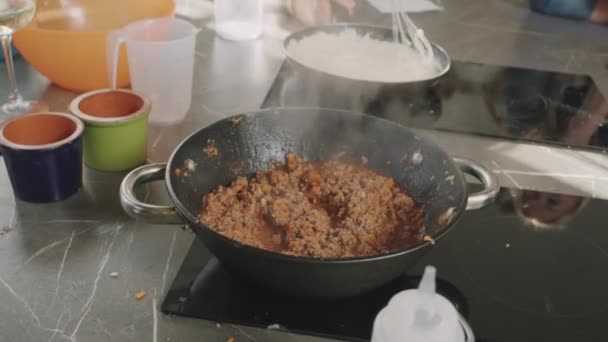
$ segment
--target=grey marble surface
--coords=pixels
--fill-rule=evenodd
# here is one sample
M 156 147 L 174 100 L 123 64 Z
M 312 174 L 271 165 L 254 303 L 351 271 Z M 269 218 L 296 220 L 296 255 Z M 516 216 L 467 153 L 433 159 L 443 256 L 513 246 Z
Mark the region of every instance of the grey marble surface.
M 0 240 L 0 341 L 225 341 L 232 336 L 237 341 L 307 341 L 315 339 L 278 332 L 163 315 L 158 308 L 194 237 L 177 227 L 148 225 L 133 221 L 122 212 L 118 199 L 118 186 L 124 174 L 86 171 L 84 188 L 79 194 L 61 203 L 38 205 L 15 202 L 3 166 L 0 170 L 0 228 L 5 227 Z M 608 28 L 591 24 L 567 21 L 530 13 L 524 1 L 443 0 L 446 10 L 441 13 L 418 15 L 415 19 L 432 39 L 444 46 L 452 57 L 463 60 L 591 74 L 604 92 L 608 95 Z M 165 161 L 177 143 L 190 133 L 226 115 L 259 107 L 283 59 L 280 40 L 288 32 L 301 26 L 277 4 L 268 7 L 265 36 L 260 40 L 242 43 L 227 42 L 215 37 L 209 18 L 195 21 L 203 29 L 198 37 L 192 108 L 185 122 L 171 127 L 152 127 L 149 145 L 149 160 Z M 528 145 L 435 132 L 424 132 L 453 154 L 475 158 L 496 171 L 503 185 L 608 198 L 608 160 L 601 154 L 541 146 Z M 51 104 L 53 110 L 65 111 L 74 94 L 53 86 L 19 59 L 16 64 L 19 81 L 27 97 L 42 98 Z M 157 184 L 142 190 L 141 197 L 159 203 L 167 202 L 162 185 Z M 377 22 L 386 18 L 356 12 L 356 21 Z M 3 72 L 0 76 L 0 99 L 6 96 L 6 77 Z M 140 290 L 146 290 L 146 296 L 137 302 L 133 296 Z M 112 272 L 120 274 L 115 278 L 109 277 Z

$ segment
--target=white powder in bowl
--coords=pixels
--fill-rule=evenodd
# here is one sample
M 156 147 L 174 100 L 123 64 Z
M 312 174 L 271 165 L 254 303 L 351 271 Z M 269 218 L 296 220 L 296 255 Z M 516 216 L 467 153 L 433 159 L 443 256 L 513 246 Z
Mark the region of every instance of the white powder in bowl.
M 319 32 L 297 41 L 293 41 L 288 44 L 287 49 L 289 56 L 299 63 L 316 70 L 351 79 L 390 83 L 418 81 L 432 78 L 438 74 L 440 68 L 435 61 L 419 54 L 412 48 L 404 44 L 380 40 L 358 34 L 354 29 L 348 29 L 336 34 Z

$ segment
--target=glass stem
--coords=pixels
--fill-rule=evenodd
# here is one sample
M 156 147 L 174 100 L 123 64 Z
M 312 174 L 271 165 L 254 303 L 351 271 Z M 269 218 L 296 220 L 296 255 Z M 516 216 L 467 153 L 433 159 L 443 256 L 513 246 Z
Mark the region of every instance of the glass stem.
M 11 47 L 12 35 L 0 35 L 0 41 L 4 55 L 9 83 L 8 104 L 18 102 L 21 100 L 21 96 L 18 90 L 14 67 L 12 54 Z

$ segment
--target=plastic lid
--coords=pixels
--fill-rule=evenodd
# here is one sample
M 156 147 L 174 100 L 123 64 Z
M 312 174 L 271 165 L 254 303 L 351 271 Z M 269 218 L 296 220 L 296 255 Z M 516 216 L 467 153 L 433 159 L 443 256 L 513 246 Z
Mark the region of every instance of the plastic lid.
M 435 292 L 435 285 L 436 269 L 432 266 L 427 266 L 418 289 L 406 290 L 397 294 L 391 299 L 386 307 L 382 309 L 375 319 L 371 342 L 395 342 L 414 341 L 437 342 L 465 342 L 465 335 L 459 320 L 459 315 L 452 303 L 444 297 Z

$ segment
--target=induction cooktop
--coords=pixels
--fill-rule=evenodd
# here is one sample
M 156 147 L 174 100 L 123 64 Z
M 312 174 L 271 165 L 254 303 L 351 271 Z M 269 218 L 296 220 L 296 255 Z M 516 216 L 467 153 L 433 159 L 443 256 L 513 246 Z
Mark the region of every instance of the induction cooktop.
M 435 81 L 413 85 L 385 85 L 352 81 L 316 72 L 286 60 L 280 69 L 263 104 L 264 107 L 288 106 L 316 107 L 352 110 L 382 117 L 410 127 L 439 130 L 508 139 L 512 139 L 572 146 L 584 149 L 605 150 L 608 145 L 608 126 L 604 125 L 608 111 L 608 103 L 590 76 L 459 61 L 452 61 L 450 72 Z
M 417 287 L 425 265 L 434 265 L 438 270 L 438 291 L 451 300 L 473 328 L 477 341 L 494 342 L 502 341 L 537 342 L 605 341 L 608 334 L 608 233 L 605 222 L 608 201 L 551 193 L 503 188 L 496 203 L 480 210 L 466 212 L 457 224 L 419 263 L 400 278 L 380 289 L 363 295 L 337 301 L 313 301 L 283 296 L 257 287 L 239 279 L 225 269 L 198 240 L 194 242 L 163 303 L 162 310 L 166 313 L 200 318 L 216 322 L 224 322 L 351 341 L 369 341 L 374 317 L 393 295 L 402 290 Z

